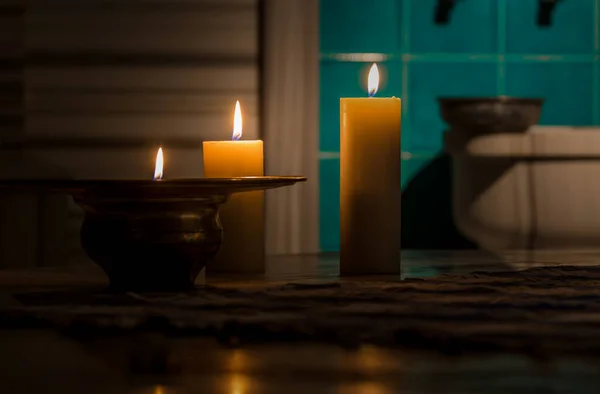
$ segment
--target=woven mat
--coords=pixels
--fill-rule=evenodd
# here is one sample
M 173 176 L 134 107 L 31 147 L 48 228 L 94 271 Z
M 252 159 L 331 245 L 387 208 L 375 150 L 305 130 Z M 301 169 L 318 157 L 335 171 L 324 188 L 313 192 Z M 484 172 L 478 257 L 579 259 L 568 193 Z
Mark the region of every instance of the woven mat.
M 467 275 L 446 275 L 430 280 L 412 279 L 400 282 L 347 282 L 320 284 L 292 283 L 267 287 L 238 289 L 211 287 L 202 287 L 188 294 L 114 294 L 95 291 L 31 293 L 16 295 L 22 306 L 0 310 L 0 327 L 55 327 L 71 334 L 105 335 L 109 333 L 151 330 L 173 336 L 189 335 L 213 337 L 225 344 L 265 343 L 297 341 L 326 342 L 351 347 L 366 343 L 455 354 L 482 352 L 509 352 L 526 353 L 538 356 L 571 355 L 600 356 L 600 266 L 594 267 L 545 267 L 516 272 L 478 272 Z

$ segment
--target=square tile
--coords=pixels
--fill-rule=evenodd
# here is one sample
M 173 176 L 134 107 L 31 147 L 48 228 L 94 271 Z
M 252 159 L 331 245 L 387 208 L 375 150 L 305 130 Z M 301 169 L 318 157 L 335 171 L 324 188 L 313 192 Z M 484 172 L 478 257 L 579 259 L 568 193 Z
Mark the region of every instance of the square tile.
M 593 121 L 593 63 L 537 63 L 516 63 L 507 65 L 506 82 L 506 91 L 508 95 L 527 97 L 542 97 L 546 99 L 544 105 L 540 124 L 549 125 L 591 125 Z
M 340 97 L 367 97 L 366 85 L 368 72 L 373 63 L 322 61 L 320 71 L 320 151 L 328 151 L 339 152 L 340 142 L 340 125 L 339 121 Z M 392 61 L 378 64 L 382 81 L 380 88 L 377 93 L 377 97 L 389 97 L 393 96 L 400 97 L 402 90 L 402 65 L 400 61 Z
M 506 0 L 507 8 L 507 53 L 553 54 L 592 54 L 594 50 L 594 0 L 579 0 L 559 1 L 555 7 L 551 26 L 539 26 L 537 22 L 538 0 Z
M 319 227 L 320 235 L 320 247 L 322 252 L 333 252 L 339 250 L 340 240 L 340 163 L 339 159 L 322 159 L 320 162 L 320 177 L 319 181 L 320 187 L 319 191 L 320 195 L 320 223 Z
M 408 69 L 408 94 L 407 101 L 410 130 L 403 130 L 404 133 L 410 133 L 410 138 L 404 146 L 404 151 L 436 153 L 442 149 L 442 133 L 447 128 L 441 117 L 437 98 L 441 96 L 468 97 L 495 96 L 497 92 L 497 65 L 493 63 L 457 63 L 410 63 Z
M 374 1 L 354 0 L 320 0 L 320 6 L 321 52 L 396 52 L 400 50 L 401 25 L 401 0 L 378 0 Z
M 434 20 L 438 0 L 410 0 L 410 53 L 432 52 L 455 53 L 488 53 L 496 51 L 498 0 L 457 1 L 450 14 L 449 24 L 437 25 Z

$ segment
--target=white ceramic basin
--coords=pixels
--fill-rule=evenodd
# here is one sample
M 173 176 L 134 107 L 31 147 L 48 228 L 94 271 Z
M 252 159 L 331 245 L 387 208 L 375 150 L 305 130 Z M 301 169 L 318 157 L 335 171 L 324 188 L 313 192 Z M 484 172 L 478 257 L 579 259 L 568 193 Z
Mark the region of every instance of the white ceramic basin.
M 494 251 L 508 249 L 600 249 L 600 128 L 546 127 L 536 126 L 522 134 L 498 134 L 468 138 L 455 130 L 445 133 L 445 147 L 453 159 L 453 210 L 457 226 L 463 234 L 485 249 Z

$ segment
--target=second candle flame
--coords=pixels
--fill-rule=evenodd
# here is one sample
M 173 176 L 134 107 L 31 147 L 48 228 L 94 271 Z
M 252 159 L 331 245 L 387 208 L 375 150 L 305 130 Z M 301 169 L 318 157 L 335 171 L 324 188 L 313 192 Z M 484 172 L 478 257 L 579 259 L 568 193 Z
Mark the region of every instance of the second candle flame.
M 369 97 L 373 97 L 377 91 L 378 90 L 379 80 L 379 71 L 377 66 L 374 62 L 370 69 L 368 76 L 368 89 Z
M 154 180 L 158 180 L 162 179 L 163 175 L 163 167 L 164 163 L 163 156 L 163 152 L 161 147 L 159 147 L 156 158 L 155 165 Z
M 234 114 L 234 122 L 233 129 L 232 140 L 237 141 L 241 139 L 242 135 L 242 117 L 240 105 L 239 100 L 236 102 Z

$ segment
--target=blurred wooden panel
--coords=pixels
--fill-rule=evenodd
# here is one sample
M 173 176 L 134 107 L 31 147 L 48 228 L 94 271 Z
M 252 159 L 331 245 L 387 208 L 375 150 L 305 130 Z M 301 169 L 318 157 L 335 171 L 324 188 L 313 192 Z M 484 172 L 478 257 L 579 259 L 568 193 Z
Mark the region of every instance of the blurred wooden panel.
M 15 164 L 8 167 L 9 176 L 65 176 L 79 178 L 142 178 L 152 175 L 156 145 L 165 141 L 165 177 L 197 177 L 202 175 L 201 140 L 231 138 L 234 103 L 239 99 L 244 113 L 244 138 L 259 138 L 258 0 L 29 0 L 25 2 L 0 0 L 0 144 L 2 155 L 14 148 L 20 152 Z M 33 234 L 17 247 L 11 259 L 44 265 L 59 259 L 66 249 L 66 263 L 85 260 L 79 244 L 79 228 L 82 218 L 81 210 L 70 201 L 50 200 L 44 196 L 32 196 L 29 202 L 2 208 L 26 219 L 22 232 Z M 22 150 L 19 145 L 6 143 L 22 140 L 34 147 Z M 8 232 L 11 225 L 2 219 L 0 225 Z M 9 248 L 16 238 L 9 242 L 2 244 Z
M 233 115 L 223 113 L 190 115 L 186 114 L 158 114 L 150 112 L 133 114 L 119 114 L 97 111 L 95 115 L 87 114 L 47 114 L 29 113 L 26 121 L 27 139 L 46 138 L 83 140 L 90 137 L 97 137 L 114 141 L 119 139 L 144 141 L 148 143 L 160 143 L 161 140 L 186 139 L 192 144 L 197 143 L 199 147 L 202 140 L 226 140 L 231 138 L 232 131 Z M 257 117 L 247 116 L 244 120 L 244 139 L 257 138 Z
M 258 73 L 257 64 L 251 62 L 250 64 L 230 64 L 214 66 L 206 65 L 166 67 L 133 65 L 120 67 L 98 66 L 81 67 L 77 66 L 47 67 L 37 66 L 29 64 L 25 70 L 28 90 L 49 88 L 64 89 L 137 89 L 148 91 L 157 90 L 171 90 L 175 92 L 191 90 L 202 90 L 208 92 L 221 91 L 234 92 L 258 92 Z
M 23 118 L 23 68 L 25 8 L 23 1 L 11 0 L 1 0 L 0 5 L 0 143 L 20 141 L 24 125 Z
M 135 3 L 125 2 L 71 4 L 59 7 L 41 3 L 33 3 L 27 14 L 27 47 L 30 52 L 50 52 L 54 53 L 69 52 L 98 53 L 96 52 L 125 53 L 195 54 L 228 55 L 257 57 L 257 7 L 250 3 L 235 7 L 224 3 L 186 2 L 140 2 Z
M 59 90 L 30 90 L 27 99 L 28 110 L 34 115 L 39 114 L 77 114 L 81 115 L 92 114 L 144 114 L 151 112 L 154 116 L 165 114 L 197 115 L 206 114 L 221 114 L 232 122 L 235 102 L 240 99 L 243 113 L 247 117 L 256 116 L 257 108 L 257 98 L 255 94 L 247 94 L 223 92 L 208 93 L 201 91 L 190 91 L 184 92 L 162 91 L 116 90 L 108 91 L 89 89 L 79 89 L 71 91 Z
M 23 37 L 24 17 L 23 13 L 18 13 L 24 9 L 22 8 L 12 7 L 13 12 L 9 12 L 3 13 L 3 7 L 0 5 L 0 48 L 2 49 L 1 56 L 22 56 L 23 52 Z
M 182 8 L 202 6 L 220 6 L 225 8 L 246 7 L 255 7 L 258 0 L 26 0 L 29 5 L 34 6 L 39 9 L 52 9 L 67 8 L 70 10 L 80 8 L 86 9 L 95 7 L 96 8 L 102 7 L 137 8 L 150 6 L 157 7 L 178 7 Z M 0 0 L 4 3 L 11 4 L 22 4 L 25 0 Z
M 152 143 L 168 139 L 188 139 L 192 143 L 208 139 L 229 139 L 235 100 L 240 100 L 245 117 L 244 132 L 246 138 L 258 138 L 258 0 L 118 1 L 88 0 L 84 1 L 34 0 L 28 3 L 26 17 L 26 114 L 26 136 L 28 140 L 47 140 L 51 138 L 66 140 L 136 140 Z
M 63 173 L 68 170 L 69 177 L 78 178 L 102 179 L 113 178 L 138 179 L 153 178 L 156 150 L 155 145 L 142 148 L 108 149 L 104 148 L 76 149 L 65 149 L 60 147 L 39 149 L 25 149 L 24 154 L 26 161 L 37 163 L 38 167 L 53 167 L 52 171 L 49 176 L 59 173 Z M 203 176 L 201 143 L 196 146 L 190 146 L 186 148 L 173 148 L 164 150 L 165 166 L 164 177 L 175 178 L 195 178 Z M 72 163 L 79 163 L 76 168 L 72 168 Z

